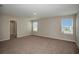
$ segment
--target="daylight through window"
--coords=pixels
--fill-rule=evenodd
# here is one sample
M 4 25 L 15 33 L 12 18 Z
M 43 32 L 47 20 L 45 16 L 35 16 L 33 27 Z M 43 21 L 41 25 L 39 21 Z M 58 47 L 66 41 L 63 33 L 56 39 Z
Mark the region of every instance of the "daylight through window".
M 68 34 L 73 34 L 73 19 L 71 18 L 66 18 L 62 20 L 62 32 Z
M 38 22 L 37 21 L 33 21 L 33 31 L 37 32 L 38 28 Z

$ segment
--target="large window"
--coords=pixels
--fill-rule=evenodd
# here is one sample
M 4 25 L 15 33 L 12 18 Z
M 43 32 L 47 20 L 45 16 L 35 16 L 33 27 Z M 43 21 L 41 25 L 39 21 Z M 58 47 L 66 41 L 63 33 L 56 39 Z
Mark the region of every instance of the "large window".
M 32 22 L 33 26 L 33 31 L 36 32 L 37 32 L 38 28 L 38 22 L 36 21 L 34 21 Z
M 73 34 L 73 19 L 71 18 L 63 18 L 62 21 L 62 25 L 61 23 L 62 27 L 62 32 L 66 34 Z

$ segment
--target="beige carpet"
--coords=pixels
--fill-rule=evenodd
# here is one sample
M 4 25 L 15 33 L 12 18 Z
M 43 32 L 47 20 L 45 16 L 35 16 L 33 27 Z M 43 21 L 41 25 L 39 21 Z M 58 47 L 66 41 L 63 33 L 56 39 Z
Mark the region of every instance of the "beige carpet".
M 66 54 L 64 53 L 68 54 L 79 53 L 79 52 L 75 43 L 71 42 L 64 41 L 60 40 L 47 38 L 35 36 L 27 36 L 25 37 L 16 39 L 12 39 L 7 41 L 0 42 L 0 53 L 9 54 L 16 54 L 14 53 L 19 54 Z

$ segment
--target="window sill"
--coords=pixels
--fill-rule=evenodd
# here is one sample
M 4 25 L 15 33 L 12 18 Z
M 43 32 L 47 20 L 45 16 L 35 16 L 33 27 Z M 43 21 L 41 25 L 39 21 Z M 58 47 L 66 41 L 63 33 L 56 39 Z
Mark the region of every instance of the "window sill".
M 73 35 L 73 33 L 66 33 L 62 32 L 62 34 L 67 35 Z

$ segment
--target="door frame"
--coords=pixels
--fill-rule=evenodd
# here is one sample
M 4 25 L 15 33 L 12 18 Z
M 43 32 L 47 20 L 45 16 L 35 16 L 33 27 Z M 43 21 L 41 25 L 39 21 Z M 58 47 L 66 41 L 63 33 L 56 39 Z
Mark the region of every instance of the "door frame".
M 14 22 L 15 23 L 15 27 L 14 25 L 16 33 L 15 34 L 15 38 L 17 38 L 17 22 L 14 20 L 10 20 L 10 40 L 11 38 L 11 22 Z

